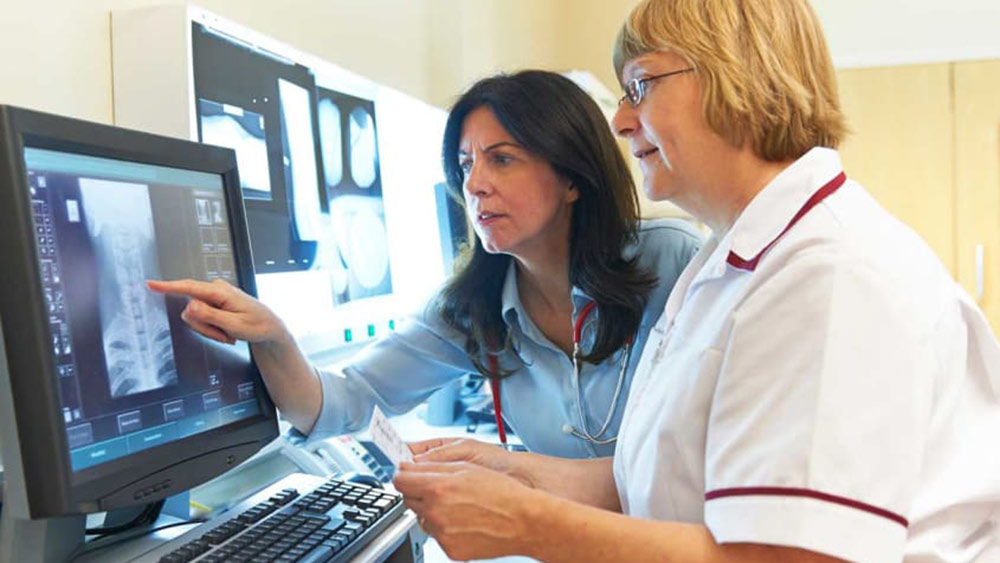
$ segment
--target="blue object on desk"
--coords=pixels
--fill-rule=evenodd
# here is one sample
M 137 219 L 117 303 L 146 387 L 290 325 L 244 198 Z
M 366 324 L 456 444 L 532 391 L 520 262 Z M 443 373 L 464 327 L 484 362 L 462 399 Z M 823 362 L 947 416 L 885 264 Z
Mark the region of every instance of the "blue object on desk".
M 426 421 L 429 426 L 449 426 L 454 424 L 456 419 L 461 413 L 461 404 L 459 400 L 459 392 L 465 379 L 459 378 L 442 387 L 428 398 L 427 403 Z

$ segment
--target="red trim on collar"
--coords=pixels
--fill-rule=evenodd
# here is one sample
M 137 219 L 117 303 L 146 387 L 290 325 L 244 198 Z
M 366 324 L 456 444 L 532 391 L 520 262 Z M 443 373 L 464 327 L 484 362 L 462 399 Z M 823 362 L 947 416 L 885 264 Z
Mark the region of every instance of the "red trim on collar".
M 908 520 L 900 515 L 885 509 L 852 499 L 808 489 L 785 487 L 738 487 L 734 488 L 719 489 L 707 492 L 705 496 L 706 502 L 714 499 L 737 496 L 776 496 L 807 497 L 848 507 L 869 513 L 890 520 L 908 529 Z
M 837 176 L 814 193 L 775 239 L 768 244 L 753 258 L 746 260 L 731 251 L 727 258 L 727 263 L 736 268 L 754 272 L 761 257 L 765 253 L 810 210 L 834 192 L 846 182 L 846 173 L 840 172 Z

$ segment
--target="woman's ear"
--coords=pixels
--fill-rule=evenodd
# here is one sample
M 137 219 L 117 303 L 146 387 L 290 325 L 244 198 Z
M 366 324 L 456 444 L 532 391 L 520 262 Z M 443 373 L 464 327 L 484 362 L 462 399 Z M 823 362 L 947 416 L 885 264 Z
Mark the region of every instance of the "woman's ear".
M 569 181 L 566 199 L 567 203 L 572 203 L 578 200 L 580 196 L 579 190 L 572 181 Z

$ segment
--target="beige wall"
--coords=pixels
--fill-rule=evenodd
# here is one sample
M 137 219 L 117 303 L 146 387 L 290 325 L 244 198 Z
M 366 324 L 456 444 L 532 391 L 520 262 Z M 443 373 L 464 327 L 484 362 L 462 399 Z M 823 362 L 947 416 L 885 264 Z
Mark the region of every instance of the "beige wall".
M 590 71 L 613 92 L 619 91 L 611 64 L 611 46 L 622 20 L 637 0 L 287 0 L 200 0 L 195 4 L 245 26 L 433 104 L 447 106 L 461 90 L 477 78 L 498 71 L 529 67 Z M 110 10 L 182 2 L 178 0 L 2 0 L 10 4 L 0 23 L 0 69 L 0 101 L 107 123 L 112 122 Z M 835 59 L 869 64 L 911 62 L 947 55 L 950 61 L 996 52 L 1000 59 L 1000 35 L 981 33 L 984 21 L 1000 24 L 1000 3 L 993 0 L 954 0 L 943 16 L 938 0 L 907 0 L 908 11 L 891 2 L 871 3 L 858 0 L 812 0 L 827 30 Z M 914 107 L 890 107 L 899 125 L 885 130 L 864 126 L 863 143 L 851 138 L 845 148 L 849 162 L 874 186 L 905 184 L 906 179 L 867 157 L 866 148 L 873 138 L 886 140 L 880 146 L 891 146 L 889 139 L 919 120 L 906 120 L 916 106 L 933 104 L 906 90 L 896 78 L 911 74 L 907 70 L 882 85 L 865 79 L 865 71 L 840 73 L 847 88 L 845 102 L 857 125 L 884 111 L 871 101 L 889 98 L 874 91 L 884 85 Z M 958 229 L 949 206 L 937 191 L 925 200 L 888 192 L 880 195 L 893 212 L 913 215 L 914 226 L 928 238 L 949 267 L 961 273 L 964 249 L 956 253 L 955 240 L 933 236 Z M 933 36 L 907 35 L 906 52 L 877 50 L 870 45 L 885 45 L 879 30 L 856 22 L 882 19 L 898 11 L 896 34 L 925 28 L 957 13 L 974 23 L 952 25 Z M 913 151 L 934 152 L 944 137 L 935 130 L 941 120 L 919 126 L 916 136 L 905 137 Z M 644 215 L 677 214 L 670 204 L 642 201 Z M 934 168 L 941 178 L 947 176 L 949 164 Z M 843 40 L 848 29 L 852 41 Z
M 6 54 L 0 61 L 0 103 L 13 104 L 108 123 L 112 122 L 110 11 L 116 9 L 154 5 L 183 3 L 176 0 L 2 0 L 14 4 L 0 20 L 0 51 Z M 433 0 L 294 0 L 283 2 L 233 0 L 203 0 L 196 4 L 237 22 L 423 99 L 429 98 L 431 80 L 428 61 L 430 50 L 429 5 Z M 356 47 L 373 37 L 385 37 L 380 48 Z
M 447 105 L 461 89 L 479 77 L 501 70 L 535 67 L 557 70 L 590 69 L 609 87 L 615 85 L 608 50 L 622 16 L 634 2 L 627 0 L 291 0 L 285 3 L 260 0 L 199 0 L 193 4 L 394 88 L 437 105 Z M 184 4 L 182 0 L 2 0 L 11 3 L 0 20 L 0 51 L 9 55 L 0 59 L 0 103 L 13 104 L 111 124 L 112 120 L 110 14 L 111 10 L 166 4 Z
M 560 70 L 580 69 L 592 72 L 613 91 L 618 91 L 610 62 L 610 47 L 621 21 L 637 0 L 287 0 L 197 0 L 194 4 L 392 87 L 438 105 L 445 105 L 473 79 L 498 70 L 538 67 Z M 4 0 L 0 33 L 0 101 L 105 122 L 112 120 L 109 12 L 114 9 L 183 2 L 179 0 Z M 835 59 L 847 64 L 881 65 L 974 58 L 1000 58 L 1000 4 L 994 0 L 954 0 L 945 5 L 936 0 L 812 0 L 827 32 Z M 882 20 L 892 19 L 892 41 L 887 41 Z

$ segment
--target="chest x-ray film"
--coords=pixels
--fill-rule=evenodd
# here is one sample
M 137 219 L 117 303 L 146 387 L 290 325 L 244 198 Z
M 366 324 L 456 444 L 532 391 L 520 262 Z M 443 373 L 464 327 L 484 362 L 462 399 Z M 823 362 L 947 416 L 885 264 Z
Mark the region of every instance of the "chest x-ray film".
M 79 179 L 83 210 L 101 278 L 98 297 L 109 383 L 112 398 L 153 390 L 176 383 L 178 379 L 165 305 L 163 296 L 146 290 L 145 279 L 160 279 L 151 206 L 147 186 L 134 183 L 86 178 Z
M 242 190 L 245 198 L 270 200 L 272 191 L 268 163 L 264 115 L 233 105 L 221 103 L 201 98 L 198 104 L 202 139 L 204 143 L 231 148 L 236 152 L 237 161 Z

